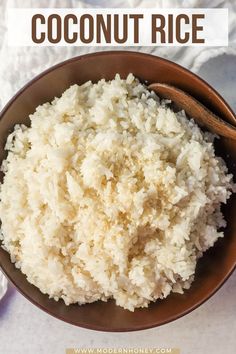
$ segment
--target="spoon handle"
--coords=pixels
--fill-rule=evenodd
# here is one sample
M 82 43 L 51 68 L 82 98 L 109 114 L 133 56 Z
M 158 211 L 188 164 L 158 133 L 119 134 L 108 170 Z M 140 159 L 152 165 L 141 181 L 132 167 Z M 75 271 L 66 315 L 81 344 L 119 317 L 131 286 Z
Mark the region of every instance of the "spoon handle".
M 230 123 L 226 122 L 210 111 L 207 108 L 194 98 L 182 90 L 170 85 L 159 83 L 153 83 L 148 86 L 149 89 L 154 91 L 157 95 L 163 98 L 169 99 L 175 103 L 177 107 L 183 109 L 189 117 L 194 119 L 201 126 L 207 127 L 210 131 L 219 135 L 232 139 L 236 140 L 236 128 L 232 125 Z

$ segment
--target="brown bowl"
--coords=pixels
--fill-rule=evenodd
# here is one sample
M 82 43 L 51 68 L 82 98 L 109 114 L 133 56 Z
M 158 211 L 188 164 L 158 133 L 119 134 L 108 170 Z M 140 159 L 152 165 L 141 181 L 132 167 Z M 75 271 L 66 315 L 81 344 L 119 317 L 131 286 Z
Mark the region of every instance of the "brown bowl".
M 216 292 L 234 270 L 236 263 L 236 199 L 234 194 L 223 210 L 228 225 L 225 231 L 225 237 L 217 242 L 215 246 L 208 251 L 198 263 L 195 280 L 190 288 L 183 295 L 172 294 L 165 299 L 157 301 L 145 309 L 137 309 L 133 313 L 115 305 L 114 301 L 92 303 L 81 306 L 75 305 L 66 306 L 63 301 L 56 302 L 40 292 L 37 288 L 29 283 L 26 278 L 10 261 L 9 255 L 0 247 L 0 265 L 8 278 L 24 296 L 41 309 L 54 316 L 69 323 L 79 326 L 96 330 L 111 331 L 133 331 L 158 326 L 176 319 L 188 313 L 200 305 Z M 71 59 L 53 67 L 39 75 L 18 92 L 2 111 L 0 118 L 0 163 L 5 156 L 4 147 L 7 136 L 16 123 L 29 123 L 29 114 L 33 113 L 36 107 L 41 104 L 52 100 L 55 96 L 59 96 L 71 85 L 76 83 L 81 84 L 88 80 L 97 81 L 102 78 L 112 79 L 117 72 L 124 78 L 131 72 L 142 81 L 167 83 L 179 87 L 193 96 L 215 113 L 227 121 L 236 125 L 236 119 L 234 113 L 219 94 L 205 82 L 189 71 L 167 60 L 154 56 L 133 52 L 115 51 L 90 54 Z M 225 159 L 230 171 L 235 174 L 236 170 L 236 142 L 221 137 L 218 142 L 216 148 L 217 153 Z

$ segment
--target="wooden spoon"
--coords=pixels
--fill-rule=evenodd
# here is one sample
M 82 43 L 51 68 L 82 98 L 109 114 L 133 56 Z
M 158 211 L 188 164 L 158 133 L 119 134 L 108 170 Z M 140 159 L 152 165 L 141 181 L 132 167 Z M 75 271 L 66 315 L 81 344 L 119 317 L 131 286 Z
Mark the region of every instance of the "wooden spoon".
M 189 117 L 194 119 L 201 126 L 207 127 L 210 131 L 219 135 L 232 139 L 236 140 L 236 127 L 227 122 L 226 122 L 210 111 L 207 108 L 194 98 L 182 90 L 170 85 L 161 83 L 153 83 L 148 86 L 149 89 L 154 91 L 158 96 L 162 98 L 169 99 L 180 108 L 184 110 Z

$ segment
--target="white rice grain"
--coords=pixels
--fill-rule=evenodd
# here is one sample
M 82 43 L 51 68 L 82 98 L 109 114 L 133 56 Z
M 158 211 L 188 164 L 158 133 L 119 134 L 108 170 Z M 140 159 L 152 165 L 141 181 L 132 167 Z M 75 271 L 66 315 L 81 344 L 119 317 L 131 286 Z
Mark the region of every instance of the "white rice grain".
M 63 298 L 66 304 L 77 303 L 81 304 L 114 298 L 117 304 L 132 311 L 138 307 L 147 307 L 150 301 L 165 297 L 173 291 L 181 293 L 193 282 L 197 259 L 224 234 L 217 229 L 226 225 L 220 210 L 220 203 L 226 203 L 232 191 L 232 176 L 227 174 L 227 169 L 223 160 L 215 156 L 212 136 L 202 132 L 194 122 L 187 119 L 184 112 L 174 113 L 152 93 L 151 93 L 130 74 L 125 81 L 118 76 L 110 82 L 102 80 L 95 84 L 88 82 L 81 86 L 73 85 L 58 98 L 37 108 L 35 113 L 30 116 L 31 124 L 29 128 L 17 125 L 13 133 L 9 135 L 6 146 L 9 154 L 3 164 L 5 175 L 0 194 L 0 216 L 2 223 L 3 246 L 10 254 L 12 260 L 27 277 L 28 281 L 56 300 Z

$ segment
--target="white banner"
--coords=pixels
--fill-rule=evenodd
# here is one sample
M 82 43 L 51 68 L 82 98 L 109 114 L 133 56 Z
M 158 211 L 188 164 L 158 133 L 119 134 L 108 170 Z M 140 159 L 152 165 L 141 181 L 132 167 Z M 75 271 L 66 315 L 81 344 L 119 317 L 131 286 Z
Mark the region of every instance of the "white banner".
M 74 9 L 65 8 L 65 9 L 52 8 L 42 9 L 8 9 L 7 20 L 8 45 L 13 46 L 92 46 L 228 46 L 228 9 L 165 9 L 149 8 L 145 9 L 141 8 L 127 9 L 122 8 L 86 9 L 82 8 Z

